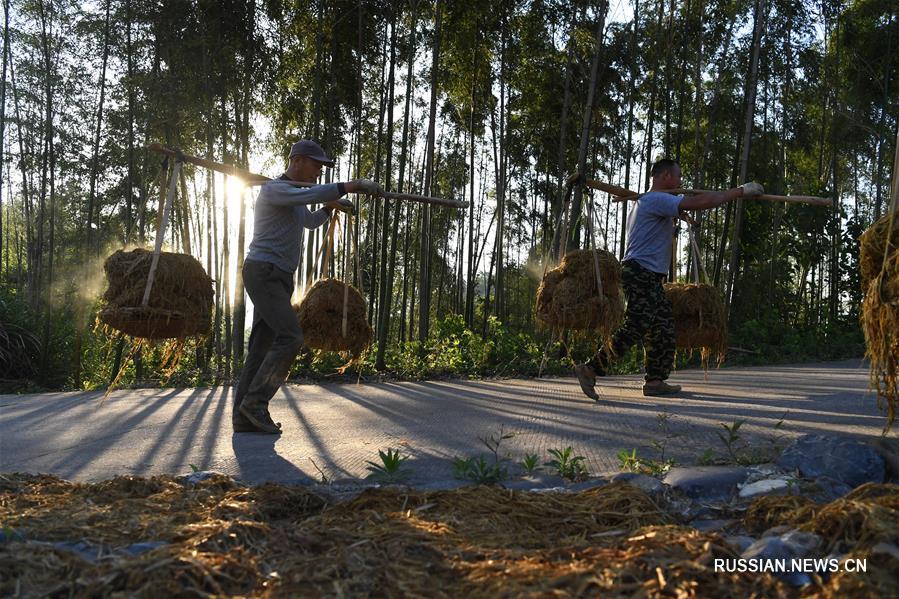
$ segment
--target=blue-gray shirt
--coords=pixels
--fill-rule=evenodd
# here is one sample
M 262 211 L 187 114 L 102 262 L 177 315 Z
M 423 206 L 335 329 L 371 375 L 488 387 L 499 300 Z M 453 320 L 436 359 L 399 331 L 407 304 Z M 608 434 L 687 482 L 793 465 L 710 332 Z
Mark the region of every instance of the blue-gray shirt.
M 670 266 L 672 241 L 675 228 L 674 220 L 678 215 L 682 197 L 660 192 L 649 192 L 638 200 L 628 217 L 626 250 L 623 260 L 634 260 L 646 269 L 659 274 L 667 274 Z
M 307 188 L 301 188 L 290 185 L 288 178 L 283 177 L 264 184 L 256 200 L 254 219 L 254 232 L 246 259 L 271 263 L 281 270 L 292 273 L 297 270 L 303 246 L 302 228 L 311 229 L 321 226 L 329 220 L 328 210 L 320 209 L 312 213 L 306 205 L 330 202 L 342 196 L 337 184 L 318 185 Z

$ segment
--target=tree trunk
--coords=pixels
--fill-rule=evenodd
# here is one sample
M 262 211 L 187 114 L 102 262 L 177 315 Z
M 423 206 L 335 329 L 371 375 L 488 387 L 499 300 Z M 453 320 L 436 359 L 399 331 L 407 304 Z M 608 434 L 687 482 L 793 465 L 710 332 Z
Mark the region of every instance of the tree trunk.
M 110 9 L 111 0 L 106 0 L 104 34 L 104 42 L 102 56 L 102 64 L 99 79 L 100 88 L 95 129 L 94 133 L 87 215 L 86 222 L 86 255 L 90 255 L 95 249 L 93 245 L 93 236 L 94 210 L 97 210 L 98 218 L 96 224 L 99 228 L 99 208 L 96 196 L 97 180 L 99 172 L 99 155 L 100 143 L 106 87 L 106 74 L 109 51 Z M 99 255 L 99 243 L 96 248 L 96 254 Z
M 369 219 L 366 229 L 366 244 L 372 253 L 369 263 L 370 272 L 368 309 L 368 321 L 370 325 L 374 322 L 376 315 L 375 293 L 378 282 L 378 273 L 377 269 L 379 249 L 379 241 L 378 236 L 380 215 L 382 210 L 380 201 L 370 203 Z M 381 92 L 379 106 L 379 116 L 375 163 L 375 181 L 381 180 L 381 169 L 385 112 L 387 105 L 388 91 L 384 80 L 387 57 L 387 38 L 385 25 L 383 60 L 381 68 Z
M 425 168 L 424 195 L 430 195 L 432 190 L 434 166 L 434 156 L 436 140 L 436 134 L 435 130 L 438 86 L 438 75 L 441 37 L 442 13 L 442 5 L 441 0 L 436 0 L 435 5 L 436 18 L 433 45 L 431 76 L 431 93 Z M 431 250 L 430 229 L 431 223 L 429 203 L 421 206 L 422 218 L 420 251 L 419 310 L 419 339 L 422 353 L 429 333 L 430 299 L 430 272 Z
M 496 275 L 495 310 L 500 321 L 505 321 L 505 299 L 504 266 L 505 261 L 504 248 L 505 217 L 506 173 L 506 147 L 505 130 L 506 112 L 505 108 L 506 90 L 506 24 L 504 20 L 502 27 L 500 61 L 500 71 L 499 124 L 499 152 L 496 173 L 497 230 L 494 245 L 494 255 L 496 266 Z
M 476 287 L 476 274 L 474 270 L 474 250 L 475 236 L 474 227 L 475 193 L 475 145 L 476 141 L 475 128 L 475 110 L 477 94 L 476 74 L 478 66 L 478 60 L 477 43 L 481 40 L 478 36 L 473 52 L 470 100 L 469 136 L 469 191 L 470 199 L 468 211 L 469 220 L 468 235 L 468 248 L 467 281 L 465 291 L 465 323 L 470 329 L 473 325 L 474 313 L 474 299 Z M 563 117 L 562 125 L 564 129 L 564 118 L 565 114 L 563 108 Z
M 557 158 L 558 179 L 557 188 L 557 197 L 554 203 L 552 219 L 553 237 L 550 246 L 550 259 L 554 263 L 560 258 L 561 238 L 561 216 L 564 210 L 564 199 L 566 195 L 566 184 L 565 180 L 566 168 L 565 164 L 567 141 L 567 132 L 571 99 L 572 74 L 574 63 L 574 42 L 573 37 L 576 24 L 573 17 L 570 29 L 568 43 L 565 81 L 562 111 L 560 122 L 560 129 L 559 146 Z
M 765 0 L 756 0 L 755 19 L 750 66 L 745 95 L 746 101 L 742 142 L 742 151 L 739 164 L 739 171 L 738 182 L 746 181 L 748 174 L 749 153 L 751 148 L 752 128 L 753 124 L 761 38 L 764 29 L 765 13 Z M 733 288 L 739 266 L 741 240 L 743 217 L 743 203 L 742 198 L 738 198 L 735 204 L 734 230 L 732 239 L 730 263 L 727 280 L 726 298 L 726 313 L 730 312 Z
M 634 93 L 637 75 L 635 55 L 636 51 L 636 35 L 639 19 L 639 0 L 635 0 L 634 7 L 634 16 L 629 43 L 631 60 L 630 65 L 630 73 L 628 85 L 628 125 L 625 158 L 625 175 L 624 188 L 630 189 L 631 166 L 633 155 Z M 619 260 L 623 260 L 626 244 L 627 214 L 627 203 L 623 203 L 618 205 L 621 213 L 620 229 Z
M 6 99 L 6 81 L 9 52 L 9 0 L 4 0 L 4 21 L 2 71 L 2 81 L 0 81 L 0 257 L 6 258 L 6 271 L 8 274 L 8 230 L 6 231 L 7 235 L 7 242 L 4 246 L 2 238 L 4 230 L 3 226 L 2 213 L 3 204 L 2 197 L 3 187 L 2 183 L 5 152 Z
M 590 128 L 592 121 L 594 99 L 598 80 L 600 58 L 602 51 L 603 43 L 603 34 L 608 7 L 608 1 L 602 0 L 599 9 L 599 13 L 595 36 L 595 45 L 591 68 L 590 84 L 584 109 L 579 152 L 578 157 L 578 174 L 586 174 L 586 162 Z M 574 191 L 570 221 L 571 225 L 571 249 L 580 248 L 580 228 L 577 224 L 581 216 L 583 196 L 583 185 L 577 185 Z
M 381 284 L 378 303 L 376 368 L 383 371 L 386 367 L 384 359 L 389 328 L 388 319 L 390 298 L 392 294 L 392 287 L 388 279 L 388 260 L 392 258 L 392 254 L 388 249 L 390 233 L 390 204 L 388 199 L 384 198 L 382 202 L 383 221 L 381 228 L 381 259 L 375 263 L 380 265 L 379 280 Z M 396 27 L 396 14 L 392 10 L 391 17 L 391 39 L 390 62 L 388 77 L 387 124 L 387 135 L 384 186 L 385 190 L 392 191 L 392 169 L 395 90 L 396 42 L 397 38 Z M 393 248 L 395 251 L 395 237 Z

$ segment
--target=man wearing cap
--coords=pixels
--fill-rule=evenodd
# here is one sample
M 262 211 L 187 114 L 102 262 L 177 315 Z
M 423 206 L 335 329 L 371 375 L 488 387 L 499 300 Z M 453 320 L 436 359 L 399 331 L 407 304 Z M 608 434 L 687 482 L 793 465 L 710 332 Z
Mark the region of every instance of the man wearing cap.
M 681 170 L 677 162 L 669 159 L 661 159 L 651 167 L 652 183 L 650 191 L 639 198 L 628 216 L 626 251 L 622 263 L 622 281 L 627 302 L 624 322 L 613 337 L 610 354 L 601 349 L 586 363 L 575 366 L 575 373 L 583 393 L 594 400 L 600 399 L 595 390 L 596 376 L 605 376 L 612 363 L 638 342 L 643 342 L 645 353 L 645 383 L 642 388 L 644 397 L 679 393 L 681 386 L 666 383 L 673 366 L 676 340 L 671 304 L 664 292 L 663 283 L 668 271 L 671 257 L 672 238 L 676 231 L 674 222 L 682 211 L 710 209 L 741 197 L 752 197 L 763 193 L 762 185 L 754 182 L 748 182 L 739 187 L 720 192 L 709 192 L 687 197 L 673 195 L 664 191 L 681 188 Z
M 364 179 L 302 188 L 294 186 L 291 182 L 313 183 L 319 178 L 323 166 L 332 167 L 334 163 L 313 140 L 301 140 L 291 146 L 288 168 L 279 178 L 265 184 L 258 195 L 255 208 L 253 237 L 242 270 L 245 287 L 254 305 L 254 317 L 245 364 L 238 383 L 232 419 L 234 432 L 253 432 L 281 434 L 281 427 L 272 420 L 268 408 L 269 402 L 288 375 L 290 367 L 303 345 L 303 333 L 291 304 L 294 282 L 294 274 L 298 267 L 303 245 L 303 229 L 318 228 L 328 221 L 333 209 L 353 209 L 353 203 L 342 197 L 347 193 L 381 194 L 383 190 L 378 184 Z M 313 204 L 324 204 L 314 213 L 307 207 Z

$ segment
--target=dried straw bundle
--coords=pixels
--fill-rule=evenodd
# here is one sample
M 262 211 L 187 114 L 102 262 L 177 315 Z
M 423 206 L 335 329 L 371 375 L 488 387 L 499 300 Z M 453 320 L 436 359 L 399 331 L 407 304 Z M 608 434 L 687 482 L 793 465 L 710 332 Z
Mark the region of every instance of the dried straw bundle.
M 336 279 L 320 279 L 306 293 L 302 301 L 294 307 L 302 327 L 306 347 L 330 351 L 351 351 L 357 359 L 370 344 L 372 339 L 372 330 L 367 321 L 365 302 L 358 290 Z M 342 331 L 345 292 L 348 287 L 346 336 L 343 336 Z
M 861 278 L 862 291 L 866 292 L 870 286 L 870 282 L 880 274 L 883 265 L 887 242 L 887 235 L 890 234 L 890 255 L 894 255 L 899 247 L 899 213 L 891 212 L 882 217 L 868 228 L 859 238 L 859 263 Z M 899 271 L 894 269 L 892 272 L 894 281 Z M 896 291 L 899 291 L 899 283 L 897 283 Z M 892 218 L 892 230 L 890 233 L 891 223 Z M 898 265 L 894 262 L 893 267 Z
M 621 268 L 616 258 L 606 250 L 576 250 L 567 254 L 558 267 L 547 272 L 537 292 L 536 313 L 539 319 L 553 328 L 579 330 L 597 329 L 604 337 L 610 337 L 624 318 L 624 303 L 620 285 L 621 277 Z M 598 293 L 595 270 L 594 253 L 599 263 L 602 294 Z
M 120 250 L 108 257 L 104 264 L 104 268 L 109 286 L 103 296 L 106 306 L 99 314 L 99 319 L 109 326 L 137 338 L 157 339 L 178 338 L 209 333 L 213 294 L 212 280 L 198 261 L 187 254 L 161 252 L 147 308 L 141 305 L 153 256 L 153 252 L 143 249 L 130 251 Z
M 703 284 L 691 284 L 669 283 L 664 285 L 666 295 L 672 304 L 677 348 L 688 350 L 700 349 L 703 364 L 707 366 L 710 357 L 714 354 L 718 364 L 723 363 L 727 347 L 727 329 L 724 303 L 720 293 L 714 286 Z
M 335 502 L 304 488 L 269 484 L 249 489 L 220 476 L 190 486 L 179 479 L 122 477 L 96 484 L 73 484 L 48 475 L 0 474 L 0 519 L 8 528 L 7 542 L 0 544 L 0 596 L 84 596 L 229 595 L 278 597 L 339 595 L 364 596 L 494 597 L 499 596 L 717 597 L 784 596 L 790 590 L 766 573 L 754 577 L 714 570 L 714 559 L 738 556 L 718 535 L 670 524 L 674 519 L 642 491 L 621 482 L 578 493 L 525 493 L 490 486 L 432 492 L 387 488 L 367 490 L 351 501 Z M 832 504 L 807 506 L 804 501 L 756 500 L 765 521 L 783 523 L 823 535 L 827 548 L 843 543 L 852 556 L 869 557 L 867 575 L 833 576 L 824 587 L 809 587 L 807 595 L 848 596 L 839 590 L 852 587 L 851 596 L 892 596 L 898 583 L 896 560 L 877 552 L 878 543 L 895 543 L 899 512 L 899 486 L 865 485 Z
M 886 430 L 890 429 L 896 417 L 897 404 L 899 404 L 899 212 L 894 212 L 880 219 L 860 237 L 860 264 L 862 283 L 865 291 L 860 320 L 865 335 L 867 350 L 866 354 L 871 363 L 871 386 L 877 393 L 879 408 L 886 409 L 887 417 Z M 887 235 L 891 236 L 887 250 Z

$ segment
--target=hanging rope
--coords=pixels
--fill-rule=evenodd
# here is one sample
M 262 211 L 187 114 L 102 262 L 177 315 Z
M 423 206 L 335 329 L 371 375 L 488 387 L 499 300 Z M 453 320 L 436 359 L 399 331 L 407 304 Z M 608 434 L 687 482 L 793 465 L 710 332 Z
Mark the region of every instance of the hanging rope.
M 710 282 L 709 276 L 704 266 L 699 258 L 700 252 L 693 228 L 692 223 L 687 227 L 690 241 L 693 249 L 694 277 L 694 284 L 700 284 L 700 268 L 706 282 Z
M 352 219 L 352 215 L 347 214 L 344 232 L 344 236 L 341 243 L 341 248 L 343 252 L 343 277 L 344 287 L 343 300 L 342 323 L 341 331 L 343 337 L 347 337 L 348 307 L 348 302 L 350 282 L 348 274 L 349 250 L 349 245 L 345 237 L 353 235 L 350 230 Z
M 158 227 L 151 264 L 141 306 L 145 308 L 148 306 L 150 296 L 154 282 L 163 243 L 164 236 L 170 216 L 178 182 L 179 173 L 183 164 L 183 157 L 180 157 L 180 151 L 169 179 L 169 186 L 162 210 L 162 215 L 158 222 Z
M 597 286 L 598 294 L 600 301 L 605 301 L 605 297 L 603 293 L 603 286 L 601 278 L 599 263 L 599 259 L 596 251 L 594 233 L 594 226 L 593 221 L 594 207 L 592 194 L 589 194 L 587 205 L 587 234 L 589 241 L 591 253 L 594 265 L 594 272 Z

